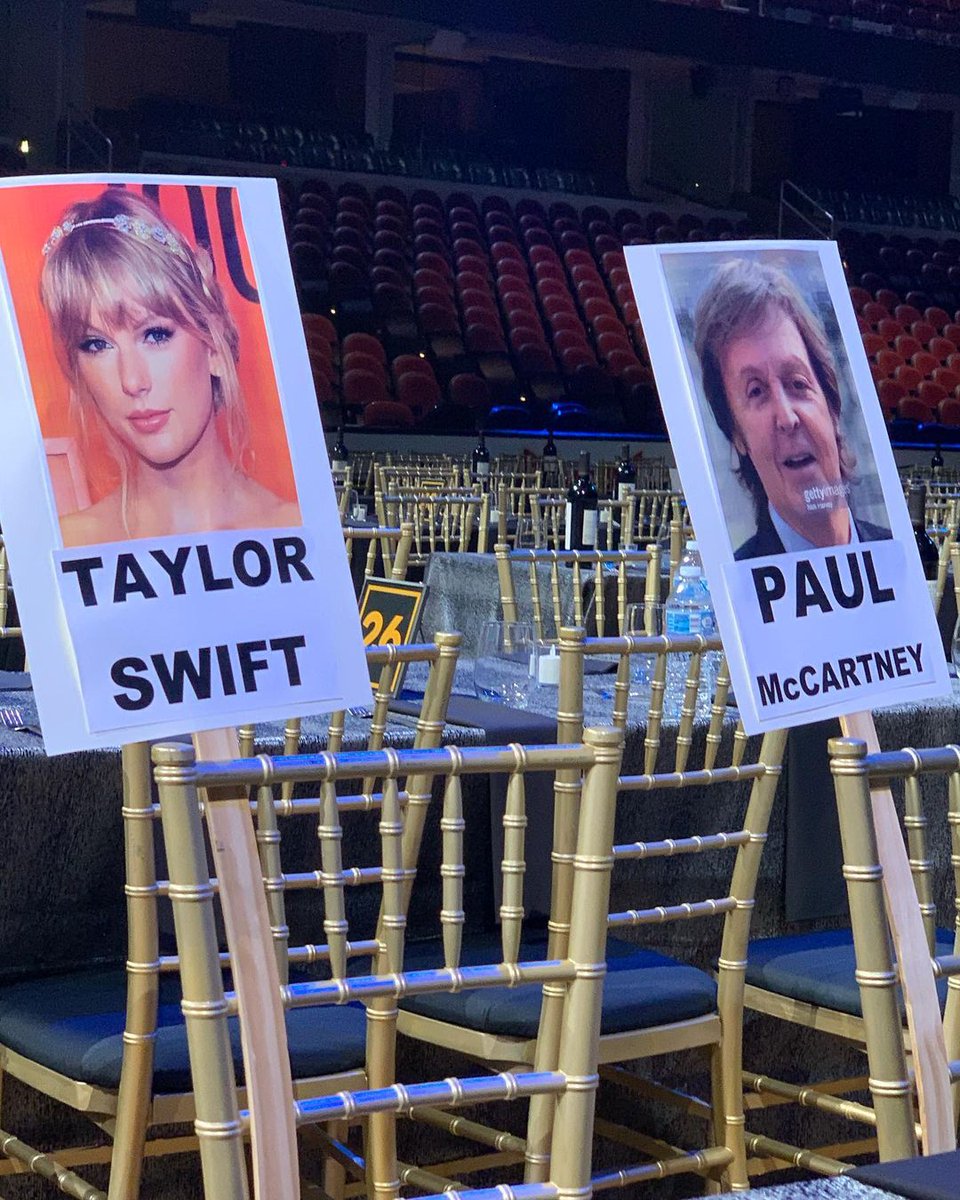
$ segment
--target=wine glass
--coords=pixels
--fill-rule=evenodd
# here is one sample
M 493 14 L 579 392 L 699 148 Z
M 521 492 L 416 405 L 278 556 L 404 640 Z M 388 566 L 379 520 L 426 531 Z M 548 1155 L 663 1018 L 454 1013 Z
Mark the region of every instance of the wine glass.
M 531 677 L 531 664 L 535 662 L 536 637 L 532 623 L 495 620 L 486 622 L 481 630 L 474 670 L 474 687 L 480 699 L 499 701 L 509 706 L 525 708 L 533 681 Z

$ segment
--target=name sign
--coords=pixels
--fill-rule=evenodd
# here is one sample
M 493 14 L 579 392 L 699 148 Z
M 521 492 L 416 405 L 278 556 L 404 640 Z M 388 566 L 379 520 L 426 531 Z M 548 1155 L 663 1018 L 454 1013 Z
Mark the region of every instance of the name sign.
M 46 748 L 54 753 L 345 708 L 369 702 L 368 672 L 334 491 L 327 461 L 275 184 L 272 180 L 71 176 L 0 180 L 0 376 L 5 382 L 5 470 L 0 477 L 0 512 Z
M 414 641 L 426 592 L 425 585 L 421 583 L 366 577 L 359 601 L 360 620 L 365 646 L 409 645 Z M 376 686 L 379 682 L 382 668 L 374 664 L 369 667 L 371 683 Z M 402 668 L 398 668 L 391 685 L 394 691 L 399 685 L 399 675 Z
M 893 455 L 835 243 L 748 242 L 626 248 L 625 253 L 670 435 L 745 727 L 751 733 L 948 693 L 950 685 L 939 634 Z

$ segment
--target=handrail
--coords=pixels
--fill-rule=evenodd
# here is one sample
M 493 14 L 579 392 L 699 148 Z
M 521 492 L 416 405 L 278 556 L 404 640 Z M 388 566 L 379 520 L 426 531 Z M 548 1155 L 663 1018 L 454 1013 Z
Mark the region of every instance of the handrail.
M 65 128 L 65 165 L 68 170 L 73 168 L 73 145 L 76 140 L 96 157 L 102 160 L 101 165 L 108 171 L 112 170 L 113 160 L 113 143 L 111 138 L 99 128 L 89 116 L 73 105 L 68 106 Z
M 784 212 L 789 212 L 812 231 L 817 239 L 827 238 L 833 240 L 836 235 L 836 221 L 834 215 L 797 185 L 789 180 L 782 180 L 781 185 L 778 218 L 778 237 L 783 237 L 784 221 Z M 788 198 L 793 193 L 808 204 L 813 213 L 809 217 Z M 818 216 L 826 222 L 826 229 L 817 224 L 813 218 Z

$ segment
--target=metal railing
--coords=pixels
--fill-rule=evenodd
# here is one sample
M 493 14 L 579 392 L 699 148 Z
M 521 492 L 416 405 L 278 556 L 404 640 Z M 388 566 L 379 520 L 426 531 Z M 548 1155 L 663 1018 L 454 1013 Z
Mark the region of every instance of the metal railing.
M 834 215 L 795 184 L 787 179 L 781 182 L 778 216 L 778 237 L 788 236 L 834 240 L 836 235 L 836 220 Z
M 66 170 L 85 169 L 99 169 L 112 170 L 113 160 L 113 141 L 93 121 L 89 116 L 73 106 L 69 106 L 64 127 L 64 156 Z

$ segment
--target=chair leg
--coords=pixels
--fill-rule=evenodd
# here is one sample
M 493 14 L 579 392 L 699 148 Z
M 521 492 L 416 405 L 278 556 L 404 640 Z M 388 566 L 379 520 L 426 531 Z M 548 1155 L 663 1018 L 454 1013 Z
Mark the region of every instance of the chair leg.
M 345 1190 L 346 1174 L 345 1167 L 330 1154 L 325 1158 L 323 1179 L 324 1191 L 334 1200 L 343 1200 Z M 346 1142 L 350 1124 L 346 1121 L 331 1122 L 327 1129 L 330 1137 L 342 1142 Z
M 137 1200 L 140 1194 L 144 1152 L 149 1121 L 150 1093 L 153 1070 L 153 1039 L 145 1042 L 127 1043 L 124 1047 L 124 1061 L 122 1067 L 108 1189 L 108 1200 Z

